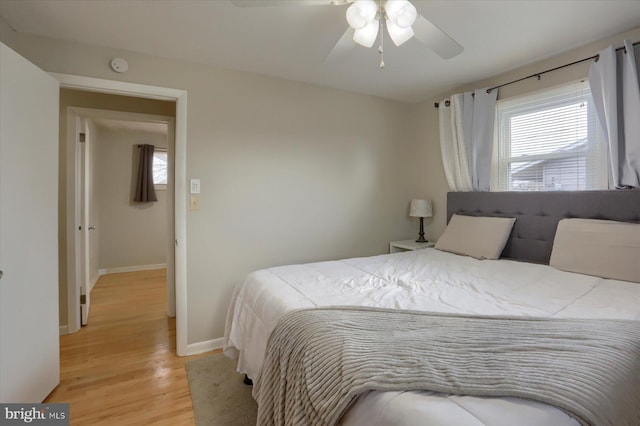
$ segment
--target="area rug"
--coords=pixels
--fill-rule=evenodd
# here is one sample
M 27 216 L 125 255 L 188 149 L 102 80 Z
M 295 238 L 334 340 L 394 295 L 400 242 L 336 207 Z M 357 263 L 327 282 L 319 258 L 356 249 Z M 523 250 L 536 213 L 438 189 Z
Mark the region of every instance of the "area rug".
M 217 354 L 186 362 L 189 384 L 196 423 L 197 426 L 256 426 L 257 405 L 251 395 L 252 387 L 244 384 L 243 379 L 244 375 L 235 371 L 236 362 L 226 357 L 222 354 Z

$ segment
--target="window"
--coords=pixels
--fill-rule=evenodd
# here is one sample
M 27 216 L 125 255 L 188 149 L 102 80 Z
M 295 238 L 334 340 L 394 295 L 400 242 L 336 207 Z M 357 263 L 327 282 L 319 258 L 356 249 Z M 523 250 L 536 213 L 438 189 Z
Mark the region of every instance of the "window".
M 159 190 L 166 189 L 167 181 L 167 160 L 168 162 L 167 152 L 166 148 L 160 148 L 156 147 L 154 151 L 153 164 L 153 178 L 155 189 Z
M 607 161 L 606 144 L 595 112 L 588 82 L 578 82 L 526 96 L 498 101 L 496 115 L 496 133 L 492 171 L 492 191 L 541 191 L 607 189 Z

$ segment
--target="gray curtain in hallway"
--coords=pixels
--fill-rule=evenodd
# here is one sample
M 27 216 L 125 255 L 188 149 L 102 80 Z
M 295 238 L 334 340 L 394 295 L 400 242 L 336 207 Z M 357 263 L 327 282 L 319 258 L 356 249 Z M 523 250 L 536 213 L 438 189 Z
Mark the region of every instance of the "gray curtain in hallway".
M 153 169 L 154 145 L 143 144 L 145 145 L 139 145 L 139 163 L 136 187 L 134 198 L 134 202 L 153 202 L 157 201 L 157 197 L 155 191 L 153 179 Z

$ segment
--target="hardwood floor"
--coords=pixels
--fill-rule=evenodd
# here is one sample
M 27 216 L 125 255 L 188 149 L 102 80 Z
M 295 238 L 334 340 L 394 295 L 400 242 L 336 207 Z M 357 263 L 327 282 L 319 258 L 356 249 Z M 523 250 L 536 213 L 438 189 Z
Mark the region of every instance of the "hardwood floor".
M 166 292 L 165 269 L 127 273 L 112 274 L 102 276 L 92 291 L 89 324 L 81 329 L 78 333 L 62 336 L 60 340 L 61 358 L 61 383 L 49 396 L 46 401 L 70 403 L 70 425 L 195 425 L 185 366 L 185 361 L 205 356 L 211 353 L 187 357 L 177 357 L 175 345 L 175 319 L 166 316 Z

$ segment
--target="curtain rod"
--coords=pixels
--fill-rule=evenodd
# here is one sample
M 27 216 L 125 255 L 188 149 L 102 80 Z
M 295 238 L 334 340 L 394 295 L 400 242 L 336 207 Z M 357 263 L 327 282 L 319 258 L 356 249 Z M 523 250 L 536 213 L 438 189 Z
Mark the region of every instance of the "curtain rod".
M 597 62 L 599 58 L 599 54 L 586 58 L 553 68 L 536 73 L 505 83 L 487 89 L 487 93 L 489 93 L 493 90 L 509 85 L 525 80 L 536 77 L 539 81 L 541 79 L 541 75 L 564 68 L 588 61 L 593 60 Z M 624 46 L 616 49 L 616 51 L 625 50 Z M 437 101 L 434 105 L 435 109 L 439 107 L 439 104 Z M 445 106 L 449 106 L 450 102 L 448 99 L 445 103 Z M 636 42 L 632 44 L 634 46 L 640 44 L 640 42 Z
M 167 151 L 168 149 L 167 147 L 155 146 L 154 147 L 155 151 Z M 146 144 L 137 144 L 137 147 L 140 148 L 144 146 Z

